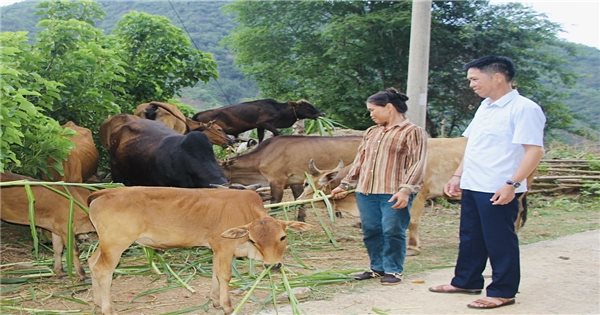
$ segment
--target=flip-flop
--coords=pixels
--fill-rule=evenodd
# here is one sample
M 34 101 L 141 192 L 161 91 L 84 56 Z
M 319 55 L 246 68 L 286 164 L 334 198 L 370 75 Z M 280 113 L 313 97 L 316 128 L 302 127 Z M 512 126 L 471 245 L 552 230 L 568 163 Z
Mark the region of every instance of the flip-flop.
M 432 287 L 429 288 L 429 291 L 437 293 L 453 293 L 472 294 L 479 294 L 481 293 L 481 289 L 466 289 L 455 287 L 451 285 L 447 284 L 443 284 L 445 285 L 440 285 Z
M 480 309 L 489 309 L 515 304 L 515 299 L 513 298 L 486 297 L 483 297 L 472 302 L 467 305 L 469 308 Z

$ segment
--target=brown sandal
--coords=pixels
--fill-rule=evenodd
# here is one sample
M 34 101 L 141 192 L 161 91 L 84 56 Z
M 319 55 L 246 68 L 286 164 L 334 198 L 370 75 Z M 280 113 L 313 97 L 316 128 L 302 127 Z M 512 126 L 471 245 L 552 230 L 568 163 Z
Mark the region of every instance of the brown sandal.
M 481 289 L 466 289 L 455 287 L 449 284 L 443 284 L 445 285 L 440 285 L 432 287 L 429 288 L 429 291 L 439 293 L 453 293 L 472 294 L 479 294 L 481 293 Z
M 483 297 L 474 301 L 467 305 L 469 308 L 480 309 L 489 309 L 515 304 L 515 299 L 513 298 L 488 297 Z

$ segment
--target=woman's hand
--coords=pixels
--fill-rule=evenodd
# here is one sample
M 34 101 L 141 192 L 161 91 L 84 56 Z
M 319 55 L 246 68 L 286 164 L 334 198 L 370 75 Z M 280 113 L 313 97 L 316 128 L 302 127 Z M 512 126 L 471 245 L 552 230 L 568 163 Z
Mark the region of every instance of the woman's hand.
M 343 188 L 339 186 L 338 186 L 331 191 L 332 197 L 332 199 L 341 199 L 345 198 L 348 194 L 348 192 Z
M 392 195 L 392 197 L 387 201 L 389 202 L 393 202 L 395 201 L 394 205 L 390 206 L 394 209 L 399 209 L 406 208 L 408 205 L 409 198 L 410 194 L 410 192 L 402 190 Z

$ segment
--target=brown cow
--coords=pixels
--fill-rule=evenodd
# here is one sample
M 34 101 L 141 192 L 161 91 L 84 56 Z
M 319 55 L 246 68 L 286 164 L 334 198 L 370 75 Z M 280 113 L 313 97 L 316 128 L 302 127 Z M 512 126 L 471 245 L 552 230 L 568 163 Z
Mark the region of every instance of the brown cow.
M 121 254 L 134 242 L 149 247 L 161 249 L 180 247 L 209 246 L 213 252 L 213 270 L 211 292 L 211 298 L 215 307 L 221 306 L 227 315 L 233 311 L 228 292 L 228 284 L 231 278 L 231 264 L 234 256 L 262 260 L 265 264 L 280 265 L 287 242 L 285 230 L 289 227 L 301 231 L 307 230 L 311 226 L 302 222 L 278 220 L 268 216 L 261 199 L 256 192 L 245 190 L 215 189 L 194 189 L 155 187 L 125 187 L 94 192 L 90 197 L 90 217 L 97 231 L 99 239 L 99 246 L 89 260 L 94 298 L 94 302 L 101 307 L 103 315 L 114 313 L 111 303 L 110 290 L 114 270 L 119 262 Z
M 52 233 L 52 245 L 54 252 L 54 274 L 63 275 L 61 254 L 67 241 L 69 210 L 69 200 L 45 187 L 32 184 L 31 188 L 35 199 L 35 225 Z M 2 196 L 1 201 L 1 220 L 12 223 L 30 225 L 28 210 L 28 199 L 24 186 L 2 186 L 0 190 Z M 73 231 L 75 235 L 95 231 L 86 213 L 78 205 L 74 203 Z M 74 198 L 83 205 L 87 205 L 87 199 L 90 193 L 86 188 L 71 187 L 67 189 Z M 79 258 L 79 252 L 75 244 L 73 258 L 76 271 L 82 281 L 85 277 L 85 272 L 82 267 Z M 26 180 L 35 181 L 32 178 L 11 173 L 1 173 L 0 181 L 4 182 L 20 180 Z M 64 193 L 66 188 L 55 187 Z
M 43 178 L 56 181 L 75 182 L 84 182 L 91 178 L 96 173 L 99 159 L 99 153 L 97 149 L 92 136 L 92 132 L 88 129 L 77 125 L 71 121 L 69 121 L 62 126 L 74 130 L 75 134 L 70 139 L 73 143 L 74 146 L 69 153 L 68 157 L 63 163 L 63 167 L 64 175 L 61 175 L 50 167 L 50 178 L 43 176 Z M 53 163 L 52 159 L 49 163 Z
M 269 131 L 275 136 L 279 136 L 279 132 L 277 128 L 285 128 L 290 127 L 297 121 L 301 119 L 315 119 L 323 115 L 319 110 L 305 100 L 292 101 L 281 103 L 271 99 L 261 99 L 222 107 L 196 113 L 191 119 L 202 122 L 206 122 L 214 120 L 221 125 L 227 134 L 235 136 L 237 138 L 239 134 L 245 131 L 257 128 L 257 132 L 258 142 L 263 142 L 265 129 Z
M 311 158 L 324 167 L 334 167 L 340 159 L 347 163 L 352 162 L 362 138 L 358 136 L 342 136 L 338 137 L 316 136 L 278 136 L 264 141 L 253 150 L 245 154 L 230 159 L 222 163 L 225 174 L 229 181 L 246 185 L 257 183 L 270 186 L 273 204 L 282 201 L 284 189 L 290 186 L 295 199 L 301 194 L 306 171 L 308 171 L 307 163 Z M 300 212 L 298 220 L 303 220 L 304 213 Z
M 222 127 L 215 123 L 214 121 L 202 122 L 195 121 L 187 117 L 174 105 L 167 103 L 153 101 L 148 103 L 143 103 L 137 106 L 134 111 L 134 115 L 146 119 L 158 121 L 180 134 L 185 134 L 191 131 L 199 130 L 206 134 L 213 144 L 224 146 L 233 144 L 233 140 L 226 134 Z
M 418 255 L 420 251 L 419 225 L 425 206 L 425 201 L 432 198 L 444 196 L 443 187 L 461 162 L 466 144 L 467 138 L 461 137 L 459 138 L 429 138 L 428 141 L 426 170 L 422 187 L 412 203 L 408 242 L 408 255 Z M 312 160 L 309 164 L 309 172 L 317 189 L 321 190 L 326 194 L 330 194 L 331 190 L 337 186 L 349 171 L 350 165 L 344 166 L 341 162 L 335 169 L 327 170 L 319 170 Z M 339 200 L 333 200 L 336 210 L 359 217 L 354 194 Z M 521 198 L 519 215 L 515 224 L 517 229 L 523 226 L 526 213 L 525 193 Z M 311 198 L 313 192 L 312 187 L 305 185 L 305 189 L 299 199 Z M 533 176 L 529 176 L 527 181 L 532 184 Z

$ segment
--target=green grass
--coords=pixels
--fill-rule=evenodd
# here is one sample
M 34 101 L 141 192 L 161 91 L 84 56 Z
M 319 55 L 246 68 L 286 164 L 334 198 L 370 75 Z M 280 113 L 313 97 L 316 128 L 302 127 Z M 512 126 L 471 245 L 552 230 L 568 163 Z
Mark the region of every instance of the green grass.
M 289 232 L 290 246 L 285 257 L 288 288 L 309 287 L 311 292 L 308 298 L 314 300 L 330 298 L 339 293 L 350 293 L 363 288 L 363 284 L 350 280 L 350 274 L 368 268 L 368 260 L 359 229 L 352 225 L 359 220 L 350 218 L 337 219 L 332 223 L 326 217 L 324 209 L 315 209 L 308 212 L 308 221 L 316 226 L 311 231 L 302 233 Z M 47 248 L 41 248 L 42 257 L 46 258 L 28 266 L 17 267 L 5 263 L 4 256 L 1 272 L 3 302 L 0 306 L 0 312 L 12 313 L 20 308 L 24 311 L 39 312 L 45 309 L 52 311 L 59 309 L 80 310 L 85 313 L 90 311 L 91 307 L 83 302 L 89 296 L 90 282 L 78 283 L 70 279 L 57 279 L 53 277 L 22 278 L 23 275 L 34 274 L 41 269 L 48 271 L 52 269 L 51 253 Z M 527 244 L 600 228 L 600 197 L 532 195 L 529 199 L 528 221 L 519 233 L 521 244 Z M 440 200 L 434 202 L 434 206 L 426 208 L 422 221 L 420 233 L 422 245 L 422 255 L 407 258 L 405 269 L 407 275 L 454 266 L 458 243 L 459 203 Z M 211 314 L 219 313 L 213 308 L 208 306 L 208 296 L 199 292 L 186 299 L 181 299 L 181 295 L 187 292 L 170 273 L 157 261 L 163 275 L 157 275 L 148 267 L 144 253 L 139 246 L 133 246 L 124 254 L 115 277 L 117 282 L 129 280 L 135 283 L 142 279 L 150 279 L 151 284 L 136 291 L 137 298 L 156 296 L 156 304 L 163 307 L 169 303 L 162 303 L 161 296 L 165 294 L 178 301 L 161 313 L 179 314 L 192 313 L 209 308 Z M 178 276 L 198 290 L 206 290 L 210 286 L 211 260 L 210 250 L 199 248 L 186 249 L 172 249 L 160 254 Z M 271 306 L 274 297 L 287 289 L 280 276 L 274 276 L 271 283 L 264 279 L 256 288 L 252 298 L 248 299 L 240 312 L 249 313 Z M 234 278 L 231 283 L 231 288 L 248 290 L 263 270 L 259 263 L 243 259 L 235 261 Z M 32 246 L 19 238 L 8 238 L 2 233 L 2 244 L 14 242 L 12 247 Z M 335 247 L 319 224 L 319 217 L 326 225 L 335 239 Z M 87 269 L 86 257 L 94 243 L 87 243 L 81 249 L 84 265 Z M 20 250 L 23 261 L 31 261 L 30 250 Z M 243 297 L 232 295 L 234 307 Z M 30 238 L 27 227 L 23 226 L 24 238 Z M 146 301 L 132 301 L 144 307 Z M 128 307 L 135 308 L 137 304 L 132 304 Z M 320 211 L 318 216 L 312 211 Z

